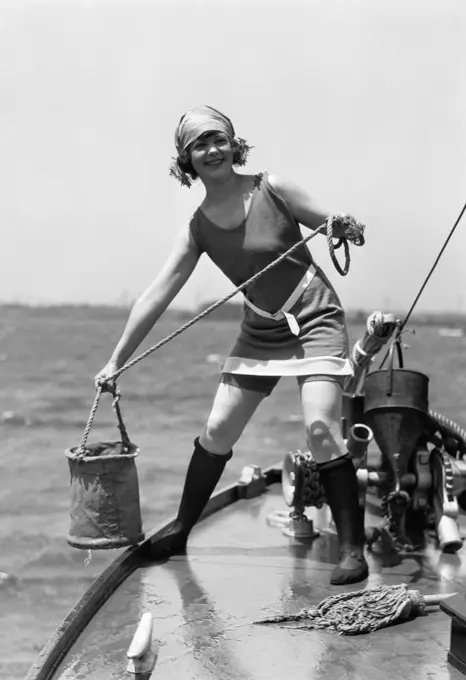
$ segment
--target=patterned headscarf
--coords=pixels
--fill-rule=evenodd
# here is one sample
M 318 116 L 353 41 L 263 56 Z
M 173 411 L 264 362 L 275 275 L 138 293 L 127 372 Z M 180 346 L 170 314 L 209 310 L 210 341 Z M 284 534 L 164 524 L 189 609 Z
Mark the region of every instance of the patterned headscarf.
M 182 166 L 189 159 L 188 147 L 205 132 L 221 132 L 227 135 L 230 140 L 234 141 L 236 151 L 234 163 L 241 166 L 245 164 L 251 148 L 244 139 L 235 137 L 235 131 L 231 120 L 215 108 L 205 105 L 190 110 L 183 115 L 175 131 L 175 143 L 178 153 L 178 158 L 172 158 L 169 174 L 177 179 L 182 186 L 191 187 L 192 179 Z
M 206 105 L 192 109 L 184 114 L 180 121 L 175 133 L 175 144 L 177 149 L 180 154 L 186 151 L 189 146 L 205 132 L 216 131 L 225 133 L 231 139 L 235 138 L 235 133 L 233 125 L 229 118 L 214 108 Z

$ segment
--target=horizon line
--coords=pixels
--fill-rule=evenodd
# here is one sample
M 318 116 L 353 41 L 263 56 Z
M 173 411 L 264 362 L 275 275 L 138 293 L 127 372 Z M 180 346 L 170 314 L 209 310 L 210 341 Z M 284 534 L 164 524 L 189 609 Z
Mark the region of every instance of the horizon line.
M 88 302 L 84 301 L 76 302 L 30 302 L 8 301 L 0 301 L 0 308 L 51 309 L 81 308 L 100 309 L 111 309 L 125 311 L 130 311 L 134 303 L 100 302 Z M 413 312 L 413 316 L 421 316 L 425 315 L 466 317 L 466 310 L 460 309 L 445 309 L 441 310 L 433 308 L 431 309 L 425 309 L 417 312 Z M 199 304 L 191 306 L 168 307 L 163 314 L 172 313 L 176 314 L 183 313 L 190 313 L 206 309 L 216 301 L 207 301 Z M 369 307 L 345 307 L 345 314 L 371 314 L 375 309 L 369 312 Z M 240 308 L 244 305 L 242 301 L 238 302 L 230 300 L 225 302 L 222 306 L 236 307 Z M 398 310 L 383 313 L 391 313 L 397 316 L 403 316 Z M 220 307 L 213 311 L 219 311 Z

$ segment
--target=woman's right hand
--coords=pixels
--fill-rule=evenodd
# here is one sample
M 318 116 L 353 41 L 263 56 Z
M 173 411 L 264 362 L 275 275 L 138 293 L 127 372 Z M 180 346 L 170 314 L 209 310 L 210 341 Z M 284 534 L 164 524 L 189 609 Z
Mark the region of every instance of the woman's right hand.
M 96 390 L 100 387 L 105 391 L 107 385 L 109 384 L 113 385 L 113 381 L 109 381 L 109 377 L 115 373 L 119 368 L 118 363 L 114 360 L 110 360 L 104 368 L 99 371 L 96 375 L 94 379 Z

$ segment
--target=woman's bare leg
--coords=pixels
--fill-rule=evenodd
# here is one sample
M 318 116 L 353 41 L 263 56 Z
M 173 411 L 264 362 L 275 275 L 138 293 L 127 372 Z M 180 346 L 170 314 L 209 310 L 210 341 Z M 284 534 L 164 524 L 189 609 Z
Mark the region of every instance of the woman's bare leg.
M 220 382 L 209 417 L 199 439 L 200 444 L 209 452 L 219 455 L 228 454 L 240 437 L 244 429 L 264 397 L 264 393 L 248 390 Z
M 340 561 L 331 576 L 331 584 L 338 585 L 358 582 L 367 578 L 368 568 L 364 556 L 364 521 L 358 498 L 358 483 L 355 469 L 346 447 L 341 431 L 342 386 L 336 381 L 322 376 L 307 382 L 301 382 L 300 387 L 308 447 L 319 466 L 319 472 L 326 498 L 336 525 L 341 550 Z
M 223 473 L 226 464 L 232 455 L 232 448 L 240 436 L 265 394 L 220 382 L 212 409 L 201 435 L 194 443 L 194 449 L 187 472 L 177 518 L 154 544 L 150 551 L 150 555 L 154 560 L 184 550 L 191 530 L 200 517 L 208 501 Z

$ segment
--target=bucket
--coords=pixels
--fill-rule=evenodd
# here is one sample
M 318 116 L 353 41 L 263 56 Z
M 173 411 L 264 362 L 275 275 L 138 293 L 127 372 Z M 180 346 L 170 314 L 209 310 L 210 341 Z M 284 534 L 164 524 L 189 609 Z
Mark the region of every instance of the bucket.
M 425 374 L 404 368 L 401 350 L 400 341 L 394 341 L 390 348 L 388 369 L 380 369 L 369 373 L 366 377 L 364 385 L 365 394 L 364 409 L 364 421 L 373 431 L 374 438 L 382 454 L 382 470 L 388 471 L 401 477 L 408 471 L 409 462 L 418 441 L 426 425 L 428 416 L 428 389 L 429 379 Z M 394 357 L 395 345 L 398 352 L 399 368 L 394 369 Z
M 68 459 L 70 474 L 70 528 L 67 538 L 68 545 L 81 549 L 115 549 L 137 544 L 144 539 L 141 516 L 138 477 L 135 459 L 139 452 L 137 446 L 131 443 L 125 429 L 118 404 L 119 392 L 115 394 L 114 404 L 122 437 L 122 441 L 102 441 L 89 445 L 85 445 L 101 391 L 99 388 L 84 437 L 80 445 L 66 450 L 65 454 Z

